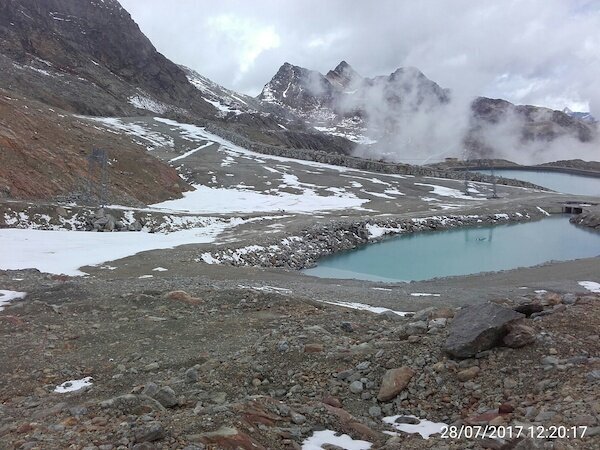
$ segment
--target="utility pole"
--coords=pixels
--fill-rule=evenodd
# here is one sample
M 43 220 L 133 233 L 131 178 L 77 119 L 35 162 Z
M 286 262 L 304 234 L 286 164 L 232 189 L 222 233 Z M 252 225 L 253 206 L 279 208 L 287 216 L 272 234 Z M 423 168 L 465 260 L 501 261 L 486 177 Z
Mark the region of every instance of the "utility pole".
M 97 148 L 93 148 L 92 151 L 88 157 L 88 190 L 87 188 L 88 199 L 87 199 L 90 204 L 97 198 L 100 207 L 104 207 L 107 201 L 108 187 L 108 158 L 106 150 Z
M 468 155 L 468 149 L 465 148 L 463 151 L 463 158 L 465 167 L 464 170 L 464 194 L 466 195 L 470 195 L 468 181 L 468 172 L 469 172 L 467 167 Z
M 495 199 L 499 198 L 497 194 L 497 180 L 495 175 L 494 168 L 493 160 L 491 158 L 490 161 L 490 168 L 492 180 L 492 194 L 491 198 Z

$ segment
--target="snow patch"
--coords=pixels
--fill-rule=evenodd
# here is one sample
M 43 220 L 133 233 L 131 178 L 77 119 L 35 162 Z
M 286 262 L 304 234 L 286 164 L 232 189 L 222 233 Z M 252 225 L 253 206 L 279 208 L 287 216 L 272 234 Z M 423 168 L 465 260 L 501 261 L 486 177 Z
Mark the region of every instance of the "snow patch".
M 290 294 L 293 292 L 291 289 L 275 287 L 276 286 L 254 286 L 238 285 L 238 287 L 248 289 L 250 289 L 263 292 L 275 293 L 286 294 Z
M 387 234 L 391 234 L 400 233 L 403 231 L 401 228 L 394 228 L 384 227 L 376 225 L 370 224 L 366 224 L 366 228 L 369 234 L 369 239 L 376 239 L 381 237 Z
M 84 377 L 86 378 L 75 380 L 70 380 L 63 383 L 55 388 L 53 392 L 60 393 L 65 393 L 77 391 L 84 388 L 92 385 L 92 377 Z
M 416 417 L 411 415 L 405 416 L 396 415 L 383 418 L 382 420 L 396 429 L 409 434 L 419 433 L 424 439 L 428 439 L 431 435 L 442 432 L 444 428 L 448 426 L 446 423 L 438 423 Z M 396 420 L 401 417 L 409 417 L 420 421 L 416 424 L 396 423 Z
M 141 95 L 136 95 L 128 98 L 128 102 L 133 106 L 137 108 L 146 110 L 160 114 L 167 112 L 170 108 L 163 103 L 155 100 L 149 97 Z
M 354 309 L 368 311 L 378 314 L 389 312 L 396 314 L 400 316 L 406 316 L 409 312 L 403 312 L 391 310 L 387 308 L 373 306 L 356 302 L 330 301 L 318 300 L 323 303 Z
M 550 216 L 550 213 L 549 213 L 545 210 L 540 207 L 536 207 L 541 213 L 547 216 Z
M 181 155 L 171 159 L 169 162 L 170 163 L 186 158 L 191 155 L 201 150 L 214 144 L 213 142 L 209 142 L 197 148 L 191 150 Z
M 153 150 L 154 148 L 165 147 L 174 148 L 174 140 L 169 136 L 156 132 L 150 130 L 142 125 L 134 123 L 128 123 L 116 118 L 104 118 L 81 116 L 77 116 L 83 119 L 99 122 L 105 126 L 140 138 L 150 144 L 147 148 L 149 150 Z
M 214 106 L 219 112 L 221 116 L 231 113 L 238 115 L 244 113 L 241 110 L 225 105 L 220 102 L 215 100 L 211 100 L 205 97 L 201 97 L 204 98 L 202 99 Z
M 345 434 L 339 434 L 331 430 L 323 430 L 321 431 L 315 431 L 312 436 L 304 440 L 302 444 L 302 450 L 323 450 L 323 446 L 327 444 L 347 450 L 366 450 L 370 449 L 372 445 L 370 442 L 361 440 L 356 440 Z
M 465 194 L 457 189 L 437 185 L 421 183 L 414 183 L 414 185 L 419 186 L 431 187 L 434 191 L 429 192 L 435 195 L 454 198 L 466 200 L 477 200 L 477 199 Z
M 150 206 L 161 208 L 165 208 L 177 211 L 186 211 L 198 213 L 225 213 L 240 212 L 247 213 L 254 212 L 287 211 L 299 213 L 306 213 L 323 210 L 340 210 L 358 207 L 367 201 L 349 193 L 342 195 L 321 196 L 310 190 L 305 190 L 301 195 L 282 192 L 272 195 L 245 189 L 225 188 L 217 188 L 201 185 L 195 185 L 194 191 L 184 193 L 184 197 L 180 199 L 170 200 Z
M 580 281 L 577 283 L 586 289 L 594 293 L 600 293 L 600 283 L 592 281 Z
M 8 303 L 14 300 L 21 299 L 25 298 L 27 292 L 22 292 L 7 290 L 0 290 L 0 310 L 1 312 Z

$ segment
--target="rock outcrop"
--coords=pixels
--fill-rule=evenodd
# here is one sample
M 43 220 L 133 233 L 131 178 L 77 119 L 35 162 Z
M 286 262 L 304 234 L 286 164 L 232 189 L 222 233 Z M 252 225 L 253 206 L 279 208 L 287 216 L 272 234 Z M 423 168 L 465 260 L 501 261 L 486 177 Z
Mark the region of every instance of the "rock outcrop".
M 50 105 L 81 114 L 96 115 L 125 115 L 187 111 L 200 116 L 214 115 L 215 108 L 203 100 L 188 80 L 182 69 L 158 52 L 117 0 L 48 0 L 42 1 L 8 0 L 0 3 L 0 65 L 3 75 L 0 81 L 0 87 L 9 88 Z
M 450 327 L 449 335 L 444 345 L 444 350 L 453 357 L 462 358 L 470 358 L 483 351 L 488 350 L 501 342 L 508 332 L 507 326 L 513 321 L 526 316 L 508 308 L 492 303 L 467 306 L 457 313 Z
M 580 214 L 571 217 L 570 222 L 574 224 L 590 228 L 597 230 L 600 230 L 600 207 L 596 206 L 587 208 Z

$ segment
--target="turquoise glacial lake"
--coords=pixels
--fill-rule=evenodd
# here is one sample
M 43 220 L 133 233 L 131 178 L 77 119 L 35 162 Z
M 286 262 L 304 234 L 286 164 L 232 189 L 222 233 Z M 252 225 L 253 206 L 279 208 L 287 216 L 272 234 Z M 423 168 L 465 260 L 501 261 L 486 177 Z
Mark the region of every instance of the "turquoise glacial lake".
M 340 253 L 319 260 L 317 267 L 304 270 L 305 274 L 319 277 L 394 282 L 402 282 L 428 280 L 432 278 L 463 275 L 533 266 L 551 261 L 563 261 L 600 256 L 600 233 L 587 230 L 569 223 L 569 216 L 547 217 L 541 221 L 503 225 L 464 228 L 441 231 L 413 233 L 402 235 L 364 246 L 358 249 Z
M 511 178 L 530 182 L 553 190 L 557 192 L 579 195 L 597 196 L 600 197 L 600 177 L 591 177 L 557 172 L 537 171 L 502 169 L 494 170 L 495 175 L 507 178 Z M 477 173 L 490 174 L 491 170 L 476 170 Z

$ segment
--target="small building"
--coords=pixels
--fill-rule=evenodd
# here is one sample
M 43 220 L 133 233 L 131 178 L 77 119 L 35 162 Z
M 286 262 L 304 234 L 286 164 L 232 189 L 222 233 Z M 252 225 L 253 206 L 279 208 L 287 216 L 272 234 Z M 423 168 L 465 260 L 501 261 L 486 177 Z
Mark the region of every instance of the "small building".
M 562 205 L 562 212 L 568 214 L 580 214 L 583 212 L 584 208 L 589 207 L 594 205 L 589 203 L 571 202 L 567 202 Z

